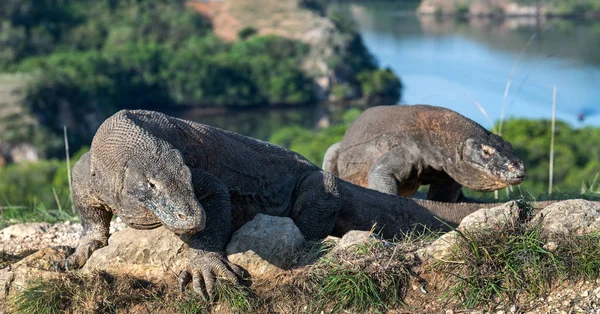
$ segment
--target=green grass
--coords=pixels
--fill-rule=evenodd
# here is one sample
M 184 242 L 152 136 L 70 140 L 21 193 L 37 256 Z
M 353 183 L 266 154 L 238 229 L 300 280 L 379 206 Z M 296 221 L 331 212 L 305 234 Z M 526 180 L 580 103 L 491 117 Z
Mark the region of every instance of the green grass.
M 199 295 L 190 289 L 183 294 L 165 285 L 157 285 L 144 280 L 128 276 L 114 276 L 104 271 L 97 271 L 89 274 L 77 273 L 68 273 L 58 279 L 37 280 L 13 298 L 13 308 L 16 313 L 26 313 L 39 314 L 64 312 L 73 313 L 91 312 L 98 313 L 114 313 L 124 311 L 136 306 L 149 312 L 165 310 L 170 311 L 176 309 L 176 313 L 209 313 L 216 304 L 222 304 L 232 313 L 253 313 L 254 309 L 251 304 L 252 295 L 249 289 L 243 286 L 219 280 L 215 288 L 215 303 L 213 304 L 203 300 Z
M 549 292 L 553 285 L 564 280 L 597 279 L 600 274 L 600 233 L 582 236 L 568 236 L 546 235 L 542 233 L 540 225 L 531 226 L 525 223 L 519 223 L 512 226 L 499 226 L 497 230 L 489 231 L 468 231 L 460 232 L 461 241 L 456 248 L 450 262 L 437 261 L 432 267 L 432 271 L 442 273 L 448 280 L 449 286 L 442 298 L 459 303 L 466 308 L 494 307 L 499 304 L 518 304 L 544 295 Z M 555 249 L 548 245 L 549 241 L 555 244 Z
M 30 206 L 14 206 L 0 207 L 0 229 L 4 228 L 10 225 L 18 223 L 37 222 L 44 222 L 53 223 L 65 221 L 78 221 L 78 216 L 72 215 L 69 207 L 68 211 L 63 208 L 57 209 L 49 209 L 43 204 L 36 204 L 34 200 Z
M 309 270 L 303 286 L 313 297 L 312 303 L 309 308 L 311 312 L 339 312 L 343 311 L 360 312 L 371 310 L 378 312 L 385 312 L 392 306 L 403 305 L 402 300 L 405 294 L 409 277 L 408 262 L 404 259 L 404 255 L 398 252 L 396 245 L 388 242 L 372 241 L 344 250 L 336 251 L 324 256 Z

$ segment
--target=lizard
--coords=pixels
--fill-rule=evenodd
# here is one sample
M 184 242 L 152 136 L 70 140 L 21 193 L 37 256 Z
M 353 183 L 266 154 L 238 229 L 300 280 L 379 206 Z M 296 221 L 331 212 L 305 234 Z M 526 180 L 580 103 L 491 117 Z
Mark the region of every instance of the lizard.
M 419 224 L 435 228 L 443 227 L 446 223 L 458 225 L 462 218 L 486 205 L 479 204 L 441 203 L 425 200 L 418 200 L 385 194 L 344 181 L 323 170 L 299 154 L 273 144 L 207 125 L 172 117 L 155 111 L 135 110 L 121 110 L 103 122 L 93 137 L 90 150 L 75 163 L 72 173 L 73 197 L 75 205 L 79 212 L 83 229 L 74 253 L 56 264 L 57 271 L 72 270 L 82 267 L 94 251 L 108 244 L 110 221 L 115 214 L 131 228 L 148 229 L 163 226 L 176 234 L 187 246 L 187 266 L 179 275 L 179 287 L 182 292 L 188 284 L 204 298 L 211 297 L 217 276 L 238 283 L 243 269 L 227 260 L 224 249 L 232 233 L 259 213 L 277 216 L 290 217 L 307 239 L 321 239 L 329 235 L 340 236 L 351 230 L 371 230 L 374 224 L 378 233 L 387 238 L 398 236 Z
M 397 106 L 378 106 L 367 109 L 354 121 L 348 127 L 341 141 L 330 146 L 325 153 L 323 169 L 347 181 L 385 193 L 412 197 L 421 185 L 429 185 L 427 199 L 445 202 L 456 202 L 463 199 L 462 186 L 479 191 L 491 191 L 518 184 L 525 179 L 526 171 L 523 161 L 516 156 L 510 143 L 499 136 L 490 132 L 474 121 L 450 109 L 427 105 L 399 105 Z

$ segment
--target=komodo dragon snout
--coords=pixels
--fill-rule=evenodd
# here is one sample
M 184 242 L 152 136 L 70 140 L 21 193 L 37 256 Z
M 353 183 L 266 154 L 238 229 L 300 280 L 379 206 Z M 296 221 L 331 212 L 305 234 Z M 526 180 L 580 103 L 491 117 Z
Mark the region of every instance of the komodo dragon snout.
M 472 168 L 472 171 L 466 171 L 469 175 L 462 184 L 476 190 L 483 191 L 492 191 L 503 188 L 509 185 L 513 185 L 521 183 L 526 178 L 526 172 L 524 162 L 516 156 L 511 145 L 499 136 L 495 134 L 490 133 L 484 141 L 474 138 L 467 139 L 464 146 L 462 159 L 468 167 Z
M 121 200 L 129 213 L 134 211 L 147 214 L 135 214 L 134 217 L 149 217 L 141 224 L 137 218 L 135 222 L 122 219 L 132 227 L 140 229 L 146 229 L 162 225 L 178 234 L 191 234 L 199 232 L 205 228 L 206 216 L 204 209 L 195 196 L 190 169 L 186 166 L 177 150 L 171 149 L 157 156 L 142 158 L 138 156 L 130 159 L 126 164 Z M 155 216 L 159 221 L 153 218 L 148 216 Z

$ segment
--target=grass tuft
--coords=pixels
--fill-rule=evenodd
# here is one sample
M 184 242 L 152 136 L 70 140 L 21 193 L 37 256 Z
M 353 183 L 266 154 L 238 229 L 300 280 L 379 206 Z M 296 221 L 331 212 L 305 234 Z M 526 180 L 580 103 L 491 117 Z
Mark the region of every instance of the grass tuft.
M 191 290 L 182 295 L 175 289 L 170 289 L 165 285 L 157 285 L 150 282 L 129 276 L 114 276 L 104 271 L 97 271 L 89 274 L 77 273 L 67 273 L 59 279 L 53 279 L 37 280 L 29 284 L 27 288 L 15 296 L 13 300 L 13 307 L 17 313 L 27 313 L 40 314 L 64 312 L 83 313 L 113 313 L 134 308 L 142 312 L 165 311 L 170 312 L 176 309 L 176 313 L 209 313 L 214 305 L 204 300 L 196 293 Z M 215 297 L 217 304 L 223 305 L 232 313 L 253 313 L 253 308 L 250 301 L 253 296 L 247 287 L 218 280 L 215 289 Z
M 449 286 L 443 298 L 455 301 L 468 308 L 485 307 L 491 308 L 499 304 L 517 304 L 522 301 L 528 301 L 548 293 L 554 284 L 566 280 L 597 279 L 600 275 L 600 234 L 580 236 L 548 235 L 543 234 L 540 225 L 529 225 L 523 222 L 513 225 L 498 226 L 497 230 L 459 232 L 461 240 L 454 251 L 453 262 L 439 261 L 432 266 L 433 270 L 442 273 L 448 280 Z
M 313 296 L 311 312 L 325 311 L 330 312 L 339 312 L 345 310 L 353 312 L 364 312 L 369 310 L 380 311 L 387 311 L 390 306 L 405 305 L 402 301 L 406 293 L 406 288 L 410 279 L 409 265 L 410 261 L 405 258 L 401 246 L 388 242 L 380 241 L 371 241 L 345 250 L 335 251 L 321 258 L 309 271 L 302 286 Z

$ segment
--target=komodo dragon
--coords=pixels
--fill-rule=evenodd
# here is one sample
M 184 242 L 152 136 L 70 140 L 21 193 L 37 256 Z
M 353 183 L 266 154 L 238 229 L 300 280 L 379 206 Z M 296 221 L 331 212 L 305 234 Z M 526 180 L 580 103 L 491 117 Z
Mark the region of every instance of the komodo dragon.
M 480 208 L 480 204 L 447 204 L 388 195 L 354 185 L 325 172 L 298 154 L 278 146 L 206 125 L 171 117 L 157 112 L 138 110 L 122 110 L 107 119 L 99 128 L 93 139 L 90 151 L 82 156 L 73 169 L 73 197 L 80 214 L 83 230 L 76 251 L 65 260 L 56 263 L 59 270 L 69 270 L 83 266 L 93 251 L 108 244 L 110 218 L 116 213 L 130 228 L 151 229 L 162 225 L 177 234 L 189 247 L 187 269 L 180 273 L 180 289 L 184 289 L 191 279 L 194 289 L 204 297 L 211 294 L 217 276 L 237 282 L 240 269 L 225 258 L 224 248 L 232 232 L 259 213 L 290 217 L 307 239 L 323 238 L 330 234 L 340 236 L 350 230 L 370 230 L 374 223 L 383 236 L 389 238 L 408 230 L 415 224 L 423 224 L 435 228 L 441 225 L 434 215 L 454 225 L 458 224 L 462 218 Z
M 520 183 L 525 179 L 526 171 L 523 163 L 514 153 L 511 145 L 499 136 L 491 133 L 475 122 L 454 111 L 440 107 L 425 105 L 387 106 L 371 107 L 361 114 L 348 128 L 341 142 L 332 145 L 327 151 L 324 158 L 323 169 L 347 181 L 385 193 L 412 197 L 421 185 L 430 185 L 426 199 L 445 202 L 455 202 L 462 198 L 461 185 L 479 191 L 491 191 Z

